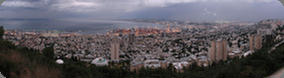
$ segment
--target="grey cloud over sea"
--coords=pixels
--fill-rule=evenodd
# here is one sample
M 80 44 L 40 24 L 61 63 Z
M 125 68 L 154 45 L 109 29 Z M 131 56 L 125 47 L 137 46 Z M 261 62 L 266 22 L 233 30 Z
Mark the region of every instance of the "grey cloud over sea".
M 0 7 L 0 19 L 62 19 L 110 19 L 133 18 L 144 18 L 167 19 L 187 20 L 198 21 L 214 21 L 218 20 L 223 21 L 230 20 L 245 21 L 253 21 L 268 18 L 284 18 L 284 9 L 280 1 L 276 0 L 7 0 Z

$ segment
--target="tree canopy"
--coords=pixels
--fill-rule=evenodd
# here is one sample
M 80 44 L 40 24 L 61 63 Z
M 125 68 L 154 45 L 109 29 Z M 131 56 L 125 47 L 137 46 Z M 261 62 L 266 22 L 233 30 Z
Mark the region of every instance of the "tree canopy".
M 4 32 L 4 27 L 2 26 L 0 26 L 0 39 L 2 39 L 5 31 Z

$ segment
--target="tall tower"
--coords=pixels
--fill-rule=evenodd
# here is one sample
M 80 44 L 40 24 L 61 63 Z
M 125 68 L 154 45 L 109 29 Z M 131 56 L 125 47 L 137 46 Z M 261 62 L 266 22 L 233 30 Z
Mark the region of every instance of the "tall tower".
M 134 33 L 130 33 L 128 36 L 128 43 L 131 45 L 133 45 L 135 41 L 135 34 Z
M 254 51 L 256 49 L 261 49 L 262 47 L 262 36 L 260 35 L 249 35 L 249 45 L 250 51 Z
M 171 32 L 170 25 L 171 24 L 166 24 L 168 25 L 166 33 L 167 31 L 168 33 Z
M 223 61 L 227 60 L 228 51 L 226 50 L 228 49 L 227 46 L 227 42 L 228 41 L 224 40 L 222 42 L 223 46 L 222 44 L 223 53 L 223 57 L 222 60 L 225 60 Z
M 216 42 L 215 41 L 211 41 L 211 48 L 210 46 L 208 56 L 211 61 L 215 61 L 216 59 Z
M 254 43 L 256 43 L 254 45 L 255 49 L 261 49 L 262 47 L 262 36 L 260 35 L 256 35 L 254 39 Z
M 111 49 L 110 47 L 111 53 L 111 60 L 114 61 L 119 61 L 119 57 L 120 45 L 120 40 L 117 38 L 113 38 L 111 42 L 112 42 L 111 45 Z
M 224 61 L 227 60 L 228 51 L 226 50 L 228 49 L 227 46 L 227 41 L 225 40 L 218 40 L 216 41 L 212 41 L 211 44 L 210 50 L 208 54 L 208 56 L 212 62 L 218 62 L 222 60 Z
M 216 60 L 217 62 L 223 59 L 223 49 L 224 51 L 223 47 L 224 49 L 223 44 L 222 40 L 218 40 L 216 44 Z
M 250 35 L 249 36 L 249 47 L 250 51 L 253 51 L 254 49 L 254 36 Z

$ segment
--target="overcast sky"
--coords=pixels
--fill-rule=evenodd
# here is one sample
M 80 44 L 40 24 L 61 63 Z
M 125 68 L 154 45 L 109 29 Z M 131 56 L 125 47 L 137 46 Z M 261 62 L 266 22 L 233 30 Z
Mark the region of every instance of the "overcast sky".
M 65 20 L 88 19 L 108 19 L 143 18 L 170 19 L 180 20 L 201 21 L 255 21 L 263 19 L 274 18 L 284 18 L 284 8 L 281 3 L 277 0 L 6 0 L 0 7 L 0 19 L 61 19 Z

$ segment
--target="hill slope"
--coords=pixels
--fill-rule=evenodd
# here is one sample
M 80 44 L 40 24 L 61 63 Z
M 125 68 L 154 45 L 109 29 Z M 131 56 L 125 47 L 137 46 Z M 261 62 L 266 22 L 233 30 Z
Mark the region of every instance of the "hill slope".
M 200 67 L 193 65 L 186 69 L 184 73 L 175 73 L 171 68 L 167 69 L 142 69 L 139 74 L 135 74 L 134 72 L 130 72 L 126 69 L 122 68 L 108 67 L 97 67 L 83 62 L 72 60 L 67 59 L 63 59 L 66 63 L 62 65 L 55 64 L 55 59 L 45 56 L 34 50 L 30 50 L 26 48 L 20 48 L 13 45 L 9 42 L 4 40 L 0 40 L 0 72 L 8 78 L 143 78 L 148 77 L 179 78 L 261 78 L 266 77 L 270 75 L 276 71 L 284 66 L 284 45 L 281 45 L 272 52 L 268 54 L 268 51 L 274 42 L 264 41 L 271 44 L 265 44 L 263 48 L 255 53 L 244 58 L 240 59 L 237 58 L 215 64 L 209 67 Z M 272 40 L 271 38 L 266 40 Z M 52 51 L 51 49 L 46 51 Z

